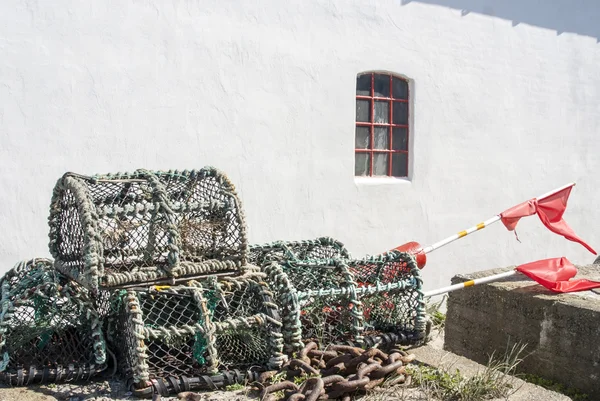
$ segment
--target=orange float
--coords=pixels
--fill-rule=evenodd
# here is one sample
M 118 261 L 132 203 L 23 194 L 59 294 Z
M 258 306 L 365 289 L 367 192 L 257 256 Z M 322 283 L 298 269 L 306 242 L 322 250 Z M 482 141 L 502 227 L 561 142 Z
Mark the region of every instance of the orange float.
M 421 269 L 425 267 L 426 263 L 426 255 L 423 250 L 423 247 L 417 242 L 413 241 L 406 243 L 393 249 L 398 251 L 408 253 L 414 256 L 418 267 Z

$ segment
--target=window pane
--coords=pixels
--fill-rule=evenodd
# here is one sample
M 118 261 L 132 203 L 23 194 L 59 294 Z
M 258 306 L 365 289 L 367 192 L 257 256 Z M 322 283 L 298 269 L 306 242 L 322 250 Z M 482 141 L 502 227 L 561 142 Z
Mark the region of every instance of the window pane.
M 365 176 L 369 175 L 370 159 L 370 153 L 355 153 L 355 176 Z
M 393 102 L 393 124 L 401 124 L 408 125 L 408 102 Z
M 374 153 L 373 166 L 373 176 L 388 176 L 388 159 L 389 155 L 386 153 Z
M 361 127 L 357 126 L 356 129 L 355 141 L 355 145 L 356 149 L 369 149 L 370 145 L 370 128 L 368 127 Z
M 359 122 L 370 122 L 371 111 L 370 102 L 371 101 L 365 100 L 356 100 L 356 121 Z
M 392 157 L 392 175 L 395 177 L 408 177 L 408 172 L 407 165 L 408 155 L 407 153 L 394 153 Z
M 382 149 L 389 150 L 389 129 L 386 127 L 375 127 L 374 132 L 374 149 Z
M 360 96 L 371 96 L 371 74 L 365 74 L 357 77 L 357 85 L 356 94 Z
M 389 102 L 383 101 L 375 101 L 375 115 L 374 122 L 377 123 L 389 123 Z
M 405 81 L 401 79 L 394 77 L 393 80 L 393 97 L 396 99 L 408 99 L 408 83 Z
M 390 75 L 385 75 L 375 74 L 374 81 L 374 95 L 377 97 L 390 97 Z
M 393 150 L 403 150 L 408 151 L 408 132 L 407 128 L 393 128 L 392 135 L 392 144 Z

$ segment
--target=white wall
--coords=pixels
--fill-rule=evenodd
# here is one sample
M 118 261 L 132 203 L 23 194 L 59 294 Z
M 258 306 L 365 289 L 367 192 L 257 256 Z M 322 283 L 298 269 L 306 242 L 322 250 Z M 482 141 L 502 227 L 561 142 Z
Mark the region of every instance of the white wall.
M 571 181 L 577 181 L 565 218 L 578 234 L 600 250 L 597 172 L 600 168 L 598 133 L 600 125 L 600 27 L 600 3 L 583 1 L 556 11 L 552 2 L 542 2 L 504 1 L 501 15 L 494 17 L 493 1 L 484 1 L 484 9 L 460 10 L 477 1 L 430 1 L 322 0 L 205 1 L 119 0 L 97 2 L 2 0 L 0 8 L 0 272 L 24 258 L 47 256 L 47 211 L 54 182 L 67 170 L 88 174 L 148 169 L 185 169 L 213 165 L 225 171 L 238 186 L 245 207 L 252 242 L 332 236 L 346 243 L 354 256 L 377 253 L 414 239 L 426 245 L 524 200 Z M 374 69 L 398 72 L 414 79 L 414 169 L 412 181 L 370 185 L 354 181 L 355 74 Z M 587 263 L 595 258 L 582 247 L 548 232 L 534 216 L 519 224 L 520 243 L 499 224 L 431 254 L 424 272 L 427 289 L 445 285 L 453 274 L 565 255 L 574 262 Z M 511 10 L 522 20 L 511 21 Z

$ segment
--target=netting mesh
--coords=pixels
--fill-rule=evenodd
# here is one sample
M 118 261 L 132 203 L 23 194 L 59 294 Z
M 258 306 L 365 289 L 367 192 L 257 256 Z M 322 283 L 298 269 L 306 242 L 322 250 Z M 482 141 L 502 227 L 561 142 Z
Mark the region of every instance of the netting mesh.
M 100 320 L 95 310 L 93 302 L 86 290 L 73 283 L 69 283 L 66 277 L 53 270 L 51 260 L 39 259 L 19 264 L 5 275 L 0 282 L 2 292 L 0 322 L 0 352 L 2 356 L 0 371 L 4 380 L 13 384 L 17 384 L 87 378 L 105 369 L 106 351 Z
M 213 321 L 219 323 L 222 328 L 217 335 L 215 344 L 220 365 L 226 368 L 248 368 L 253 365 L 263 366 L 280 364 L 275 359 L 281 355 L 282 345 L 281 324 L 279 320 L 278 308 L 272 301 L 272 293 L 263 281 L 264 275 L 258 274 L 250 274 L 248 279 L 243 281 L 238 279 L 225 278 L 217 283 L 218 292 L 214 293 L 210 304 L 214 304 Z M 227 322 L 244 319 L 255 316 L 264 319 L 263 323 L 250 326 L 244 324 L 240 325 L 232 325 Z M 218 294 L 222 294 L 219 299 Z
M 278 241 L 271 243 L 260 245 L 251 245 L 249 248 L 249 262 L 256 265 L 261 266 L 267 263 L 275 261 L 291 260 L 300 261 L 343 259 L 349 259 L 350 255 L 348 251 L 342 243 L 330 237 L 322 237 L 311 240 L 295 241 Z
M 161 288 L 157 291 L 120 290 L 113 299 L 113 305 L 115 318 L 111 325 L 112 339 L 118 349 L 121 371 L 140 385 L 155 378 L 205 375 L 228 369 L 246 369 L 252 366 L 280 366 L 283 362 L 281 329 L 276 305 L 271 300 L 271 293 L 261 279 L 264 275 L 257 273 L 250 273 L 244 276 L 204 282 L 190 281 L 184 286 Z
M 276 298 L 280 306 L 286 351 L 291 352 L 297 351 L 308 341 L 315 341 L 323 345 L 350 341 L 361 344 L 366 336 L 376 336 L 383 333 L 395 333 L 399 342 L 419 341 L 423 339 L 425 328 L 425 311 L 420 274 L 413 257 L 407 253 L 391 252 L 378 257 L 359 260 L 349 259 L 305 262 L 288 260 L 266 264 L 265 269 L 272 287 L 277 289 Z
M 364 314 L 366 331 L 389 332 L 396 333 L 411 337 L 415 341 L 423 340 L 426 322 L 425 303 L 422 290 L 422 282 L 420 271 L 411 255 L 398 252 L 390 252 L 375 258 L 348 261 L 348 266 L 357 283 Z
M 308 264 L 289 261 L 279 263 L 273 262 L 265 267 L 272 287 L 277 289 L 276 296 L 284 326 L 284 343 L 288 352 L 296 351 L 303 346 L 300 340 L 313 341 L 323 344 L 359 337 L 361 333 L 362 323 L 361 305 L 352 295 L 355 285 L 352 280 L 352 276 L 344 264 L 333 262 L 328 265 Z M 331 289 L 335 289 L 339 292 L 335 294 Z M 310 289 L 314 294 L 305 292 Z
M 50 209 L 50 250 L 60 271 L 96 290 L 99 285 L 110 287 L 126 283 L 140 282 L 168 277 L 180 277 L 217 271 L 233 271 L 246 263 L 247 251 L 246 229 L 241 205 L 233 185 L 224 174 L 213 168 L 209 167 L 196 171 L 179 171 L 157 172 L 139 170 L 134 173 L 114 174 L 86 177 L 71 173 L 66 174 L 56 183 Z

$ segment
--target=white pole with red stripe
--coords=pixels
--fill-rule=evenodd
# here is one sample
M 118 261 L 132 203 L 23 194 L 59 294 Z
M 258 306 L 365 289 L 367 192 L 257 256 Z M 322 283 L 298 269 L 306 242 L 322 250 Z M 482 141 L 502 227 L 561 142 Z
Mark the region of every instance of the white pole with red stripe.
M 418 242 L 409 242 L 393 249 L 410 253 L 415 256 L 419 268 L 423 268 L 426 263 L 426 254 L 430 253 L 442 247 L 468 235 L 472 233 L 480 230 L 488 226 L 501 220 L 501 214 L 498 214 L 476 225 L 459 232 L 451 236 L 426 247 L 422 247 Z M 570 183 L 546 193 L 536 198 L 537 200 L 541 200 L 564 190 L 575 185 L 575 183 Z
M 489 219 L 476 225 L 459 232 L 449 237 L 424 248 L 423 248 L 422 252 L 427 254 L 446 245 L 470 234 L 476 231 L 478 231 L 496 222 L 500 221 L 501 218 L 499 214 Z
M 498 280 L 507 277 L 517 274 L 517 270 L 511 270 L 506 272 L 505 272 L 482 278 L 475 279 L 471 280 L 461 283 L 453 285 L 440 288 L 435 290 L 429 291 L 424 293 L 424 297 L 430 297 L 446 293 L 480 284 L 486 283 Z

